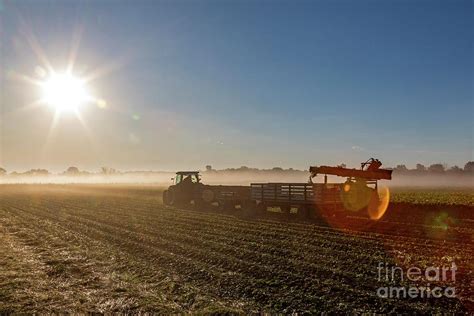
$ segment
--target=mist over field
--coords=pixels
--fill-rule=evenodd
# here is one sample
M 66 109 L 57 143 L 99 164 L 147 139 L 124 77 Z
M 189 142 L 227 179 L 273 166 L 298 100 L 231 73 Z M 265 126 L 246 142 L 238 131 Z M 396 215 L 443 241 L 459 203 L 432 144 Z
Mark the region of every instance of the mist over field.
M 174 172 L 162 171 L 158 172 L 128 172 L 112 174 L 94 174 L 68 175 L 64 174 L 32 175 L 6 175 L 0 177 L 0 184 L 30 183 L 33 184 L 66 184 L 70 183 L 85 184 L 154 184 L 162 186 L 167 186 L 173 183 Z M 273 170 L 247 171 L 214 171 L 201 171 L 202 182 L 206 184 L 239 185 L 248 185 L 252 183 L 281 182 L 279 183 L 305 183 L 309 181 L 309 172 L 305 171 L 293 170 L 271 171 Z M 467 174 L 454 175 L 448 173 L 439 175 L 435 174 L 417 175 L 412 175 L 398 174 L 394 173 L 391 180 L 380 180 L 378 185 L 392 187 L 456 187 L 474 190 L 474 174 Z M 328 176 L 328 182 L 338 183 L 346 181 L 344 177 Z M 319 175 L 313 179 L 313 182 L 324 182 L 323 175 Z
M 226 172 L 221 172 L 213 174 L 203 174 L 202 178 L 205 183 L 214 184 L 234 184 L 247 185 L 254 182 L 285 182 L 304 183 L 309 181 L 309 172 L 303 172 L 285 173 L 273 172 L 263 173 L 253 172 L 238 174 Z M 474 189 L 474 175 L 428 175 L 420 176 L 398 175 L 392 175 L 392 180 L 380 180 L 379 185 L 394 187 L 416 186 L 423 187 L 465 187 Z M 345 177 L 328 176 L 328 182 L 340 183 L 345 181 Z M 324 182 L 323 175 L 319 175 L 311 180 L 314 182 Z

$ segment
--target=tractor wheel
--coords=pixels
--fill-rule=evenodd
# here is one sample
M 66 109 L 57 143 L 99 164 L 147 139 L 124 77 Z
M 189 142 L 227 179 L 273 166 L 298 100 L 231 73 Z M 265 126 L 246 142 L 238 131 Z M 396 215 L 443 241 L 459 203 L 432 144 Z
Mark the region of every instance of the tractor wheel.
M 164 205 L 169 205 L 168 194 L 168 190 L 164 190 L 166 191 L 163 191 L 162 196 L 162 200 Z
M 165 205 L 171 205 L 176 206 L 177 204 L 176 198 L 174 190 L 167 190 L 166 193 L 166 200 L 167 204 Z

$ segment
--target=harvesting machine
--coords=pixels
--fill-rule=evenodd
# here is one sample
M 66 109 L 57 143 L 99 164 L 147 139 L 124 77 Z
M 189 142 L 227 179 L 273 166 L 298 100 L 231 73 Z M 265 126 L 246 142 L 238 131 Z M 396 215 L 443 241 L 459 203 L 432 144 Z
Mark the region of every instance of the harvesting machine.
M 163 204 L 181 207 L 193 207 L 197 209 L 214 208 L 220 210 L 228 210 L 244 212 L 264 212 L 268 210 L 277 208 L 286 213 L 294 213 L 307 217 L 347 214 L 349 212 L 359 212 L 379 203 L 379 198 L 377 190 L 379 180 L 391 180 L 392 170 L 380 168 L 382 164 L 379 160 L 372 158 L 361 164 L 360 169 L 352 169 L 339 166 L 335 167 L 329 166 L 313 166 L 309 168 L 310 175 L 308 183 L 253 183 L 249 186 L 207 185 L 202 183 L 198 171 L 181 171 L 176 173 L 173 185 L 163 192 Z M 328 176 L 346 177 L 346 181 L 335 183 L 328 182 Z M 321 183 L 314 183 L 313 179 L 319 175 L 323 175 L 325 180 Z

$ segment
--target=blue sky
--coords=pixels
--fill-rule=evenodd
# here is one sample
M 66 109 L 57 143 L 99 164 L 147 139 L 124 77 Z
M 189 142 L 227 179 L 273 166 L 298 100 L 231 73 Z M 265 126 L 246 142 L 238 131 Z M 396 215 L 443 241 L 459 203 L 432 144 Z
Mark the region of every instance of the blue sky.
M 8 168 L 23 169 L 38 167 L 61 169 L 71 165 L 92 169 L 107 165 L 123 169 L 156 169 L 201 168 L 208 163 L 219 168 L 240 166 L 305 168 L 311 164 L 356 164 L 374 155 L 388 165 L 444 162 L 461 165 L 473 158 L 473 1 L 341 1 L 4 1 L 1 7 L 2 133 L 1 164 Z M 15 79 L 14 73 L 35 77 L 35 68 L 43 64 L 28 43 L 27 37 L 34 37 L 51 64 L 58 71 L 65 68 L 74 38 L 81 38 L 75 60 L 75 73 L 84 75 L 102 69 L 108 70 L 88 84 L 94 95 L 108 101 L 105 110 L 89 104 L 80 109 L 86 128 L 73 116 L 63 115 L 53 131 L 49 132 L 54 113 L 47 107 L 19 110 L 38 96 L 37 87 Z

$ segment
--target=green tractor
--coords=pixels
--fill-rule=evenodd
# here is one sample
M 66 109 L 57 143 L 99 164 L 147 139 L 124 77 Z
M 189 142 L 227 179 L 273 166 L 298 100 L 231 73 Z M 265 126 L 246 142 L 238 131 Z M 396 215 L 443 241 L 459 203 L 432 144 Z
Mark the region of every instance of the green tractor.
M 168 189 L 163 192 L 163 203 L 167 205 L 185 208 L 191 207 L 198 210 L 202 209 L 233 210 L 248 205 L 250 200 L 250 186 L 214 185 L 210 185 L 202 184 L 199 171 L 179 171 L 173 179 L 174 183 Z
M 202 200 L 202 196 L 204 189 L 205 185 L 201 183 L 199 171 L 178 171 L 173 179 L 172 177 L 173 183 L 168 189 L 163 192 L 163 204 L 168 205 L 183 207 L 189 206 L 192 204 L 198 204 Z

